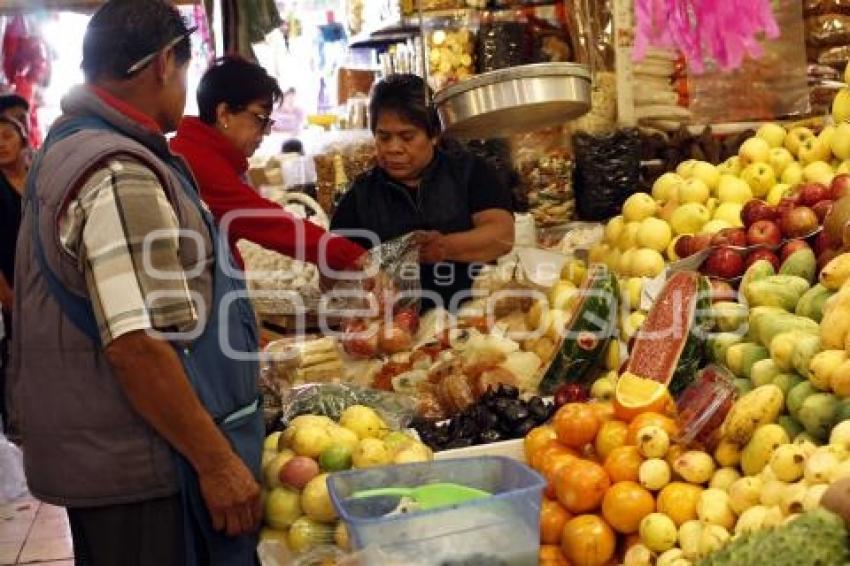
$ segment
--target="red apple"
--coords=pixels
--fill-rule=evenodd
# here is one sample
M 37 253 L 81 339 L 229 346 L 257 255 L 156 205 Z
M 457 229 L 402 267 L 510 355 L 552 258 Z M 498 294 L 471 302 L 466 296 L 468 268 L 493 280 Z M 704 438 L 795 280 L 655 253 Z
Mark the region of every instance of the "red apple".
M 407 351 L 411 349 L 413 337 L 411 333 L 400 327 L 394 324 L 384 328 L 379 334 L 378 339 L 379 348 L 386 354 L 390 355 Z
M 798 206 L 798 207 L 785 211 L 780 220 L 780 224 L 783 235 L 788 238 L 795 238 L 804 237 L 812 233 L 818 226 L 818 220 L 817 216 L 813 210 L 806 206 Z
M 712 246 L 730 246 L 745 247 L 747 244 L 747 236 L 745 228 L 726 228 L 721 230 L 714 235 L 710 242 Z
M 703 250 L 709 246 L 711 241 L 712 235 L 710 234 L 697 234 L 692 237 L 689 242 L 689 255 L 695 254 Z
M 722 247 L 713 250 L 708 257 L 704 265 L 705 272 L 711 276 L 726 279 L 731 279 L 740 276 L 744 271 L 744 261 L 740 252 L 727 247 Z
M 820 224 L 823 224 L 826 216 L 833 207 L 833 200 L 823 200 L 813 204 L 812 209 L 816 215 Z
M 820 183 L 812 182 L 799 185 L 799 204 L 810 207 L 820 201 L 829 199 L 831 194 L 830 188 Z
M 837 200 L 846 196 L 850 196 L 850 174 L 839 174 L 834 177 L 830 185 L 831 197 L 832 200 Z
M 828 249 L 832 248 L 832 242 L 826 230 L 821 230 L 815 237 L 812 246 L 814 252 L 818 258 L 822 253 Z
M 777 216 L 775 208 L 769 205 L 764 201 L 757 199 L 752 199 L 745 204 L 741 212 L 741 218 L 746 228 L 748 228 L 752 225 L 760 220 L 775 220 Z
M 736 301 L 737 295 L 734 289 L 730 283 L 724 280 L 715 278 L 710 278 L 711 294 L 711 298 L 712 302 L 729 301 Z
M 818 275 L 829 262 L 837 256 L 841 254 L 841 249 L 829 247 L 818 255 L 817 260 L 817 269 Z
M 779 258 L 780 258 L 780 262 L 784 263 L 787 258 L 792 254 L 797 251 L 801 249 L 811 248 L 810 247 L 805 240 L 799 239 L 795 239 L 787 242 L 781 247 Z
M 419 314 L 414 308 L 401 308 L 394 314 L 393 321 L 395 325 L 412 334 L 414 334 L 418 331 L 419 323 Z
M 768 220 L 759 220 L 752 225 L 748 230 L 747 235 L 748 245 L 760 245 L 774 247 L 779 245 L 782 239 L 781 231 L 775 222 Z
M 765 248 L 761 248 L 750 252 L 745 262 L 745 268 L 749 268 L 754 262 L 761 260 L 765 260 L 771 263 L 777 272 L 780 268 L 780 262 L 775 253 L 770 250 Z
M 357 358 L 370 358 L 375 356 L 378 351 L 378 329 L 377 325 L 370 325 L 358 319 L 347 324 L 344 330 L 343 336 L 341 341 L 344 349 L 350 356 Z
M 693 237 L 692 235 L 683 235 L 677 239 L 674 250 L 676 254 L 679 258 L 683 258 L 688 257 L 691 253 L 690 249 L 691 243 L 690 243 Z

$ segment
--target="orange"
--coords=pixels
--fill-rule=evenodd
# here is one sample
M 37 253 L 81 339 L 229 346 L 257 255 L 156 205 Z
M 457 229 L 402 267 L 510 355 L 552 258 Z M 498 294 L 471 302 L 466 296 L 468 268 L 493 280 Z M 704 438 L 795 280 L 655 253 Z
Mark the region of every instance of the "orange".
M 584 403 L 568 403 L 559 409 L 554 416 L 553 424 L 559 441 L 566 446 L 574 448 L 580 448 L 594 440 L 599 429 L 600 422 L 594 410 Z
M 543 463 L 547 460 L 550 455 L 557 453 L 562 453 L 575 454 L 572 450 L 566 447 L 555 440 L 549 441 L 531 455 L 532 457 L 529 463 L 533 469 L 539 471 L 542 467 Z
M 614 420 L 603 422 L 597 435 L 594 443 L 595 453 L 599 460 L 604 462 L 607 457 L 613 449 L 625 445 L 628 429 L 628 425 L 622 421 Z
M 653 412 L 646 412 L 638 415 L 629 423 L 628 432 L 626 440 L 627 445 L 636 445 L 637 432 L 646 426 L 655 425 L 659 426 L 665 430 L 672 439 L 678 434 L 678 427 L 675 420 L 662 414 Z
M 569 512 L 564 509 L 557 501 L 544 497 L 542 501 L 540 516 L 540 522 L 541 544 L 558 545 L 561 540 L 563 528 L 566 523 L 572 516 Z
M 557 481 L 562 471 L 573 464 L 579 457 L 570 453 L 564 453 L 559 452 L 549 455 L 542 465 L 539 472 L 543 475 L 547 482 L 547 493 L 554 497 Z
M 531 462 L 533 454 L 550 441 L 558 440 L 554 428 L 548 425 L 544 425 L 532 429 L 524 439 L 524 450 L 526 462 Z
M 654 380 L 643 378 L 629 372 L 625 372 L 620 377 L 617 383 L 613 403 L 614 415 L 621 420 L 630 421 L 642 413 L 651 412 L 663 412 L 667 406 L 670 396 L 665 385 Z
M 614 555 L 616 541 L 614 532 L 608 524 L 597 515 L 582 515 L 569 520 L 564 528 L 561 545 L 564 554 L 571 563 L 577 566 L 601 566 L 608 563 Z
M 557 479 L 556 488 L 557 499 L 567 510 L 573 513 L 583 513 L 598 508 L 611 483 L 607 473 L 602 466 L 594 462 L 578 459 L 571 465 L 565 468 Z
M 589 402 L 588 405 L 594 412 L 600 422 L 605 422 L 614 418 L 614 411 L 612 402 L 603 401 Z
M 602 515 L 608 523 L 616 531 L 623 534 L 629 534 L 637 532 L 641 521 L 644 517 L 655 511 L 655 500 L 650 492 L 635 482 L 629 481 L 616 483 L 606 492 L 602 505 Z
M 570 563 L 566 559 L 560 547 L 556 545 L 544 545 L 546 544 L 540 546 L 539 555 L 539 566 L 570 566 Z
M 698 486 L 682 482 L 672 482 L 663 488 L 658 495 L 656 505 L 657 512 L 662 513 L 670 517 L 677 526 L 680 526 L 687 521 L 697 519 L 697 505 L 703 489 Z
M 630 481 L 638 482 L 639 476 L 639 470 L 640 466 L 644 460 L 635 446 L 624 446 L 613 449 L 604 463 L 604 468 L 613 482 Z

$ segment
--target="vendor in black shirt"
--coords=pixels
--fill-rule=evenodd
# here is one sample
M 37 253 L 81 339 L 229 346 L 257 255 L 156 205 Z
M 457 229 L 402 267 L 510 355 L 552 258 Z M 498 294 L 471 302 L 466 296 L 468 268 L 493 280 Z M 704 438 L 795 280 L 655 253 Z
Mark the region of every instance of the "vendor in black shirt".
M 422 79 L 413 75 L 394 75 L 374 86 L 370 101 L 370 126 L 374 135 L 378 165 L 356 180 L 339 204 L 331 222 L 331 230 L 365 230 L 375 234 L 381 243 L 415 231 L 420 245 L 420 272 L 422 288 L 426 293 L 423 307 L 433 306 L 426 295 L 433 291 L 447 309 L 454 310 L 468 295 L 473 276 L 483 263 L 491 262 L 512 250 L 514 237 L 511 194 L 496 172 L 483 160 L 465 151 L 441 149 L 439 144 L 440 124 L 435 112 L 426 102 L 426 85 Z M 367 247 L 375 242 L 357 241 Z

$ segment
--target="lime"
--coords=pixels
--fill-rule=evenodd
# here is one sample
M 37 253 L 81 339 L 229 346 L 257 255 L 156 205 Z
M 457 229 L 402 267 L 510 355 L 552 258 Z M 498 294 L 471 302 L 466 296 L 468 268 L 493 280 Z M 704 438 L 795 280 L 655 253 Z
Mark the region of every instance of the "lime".
M 352 452 L 348 447 L 340 445 L 333 445 L 322 451 L 319 458 L 319 463 L 322 470 L 329 472 L 348 470 L 351 466 L 352 458 Z

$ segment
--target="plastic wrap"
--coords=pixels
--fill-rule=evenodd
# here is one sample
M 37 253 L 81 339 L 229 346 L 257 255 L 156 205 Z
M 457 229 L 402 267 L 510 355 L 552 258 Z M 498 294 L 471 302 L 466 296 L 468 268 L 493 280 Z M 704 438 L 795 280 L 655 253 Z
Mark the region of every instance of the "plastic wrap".
M 573 162 L 570 154 L 561 148 L 547 152 L 534 159 L 520 162 L 518 166 L 521 186 L 527 200 L 529 212 L 533 215 L 537 227 L 544 227 L 559 224 L 570 220 L 574 217 L 576 205 L 573 184 Z
M 407 428 L 415 415 L 416 403 L 411 397 L 397 393 L 365 388 L 349 384 L 308 384 L 283 391 L 281 399 L 282 407 L 281 419 L 285 424 L 300 415 L 309 414 L 326 416 L 337 422 L 343 411 L 351 405 L 364 405 L 375 409 L 393 430 L 401 430 Z
M 468 17 L 457 18 L 434 18 L 427 20 L 426 41 L 428 64 L 428 77 L 431 89 L 437 91 L 467 79 L 475 73 L 476 40 L 477 22 Z
M 0 505 L 19 498 L 27 493 L 26 479 L 24 474 L 22 453 L 18 447 L 9 442 L 4 435 L 0 432 Z
M 618 214 L 625 199 L 635 191 L 638 183 L 640 170 L 640 137 L 637 129 L 621 129 L 607 135 L 594 136 L 583 132 L 576 133 L 573 140 L 575 151 L 576 167 L 574 184 L 579 217 L 584 220 L 606 220 Z
M 810 16 L 830 14 L 850 14 L 850 0 L 803 0 L 803 8 L 805 16 Z
M 810 16 L 805 19 L 805 23 L 806 43 L 811 46 L 818 47 L 830 47 L 847 45 L 850 41 L 850 14 L 832 14 Z
M 477 64 L 478 72 L 482 73 L 526 64 L 532 60 L 533 48 L 531 30 L 526 18 L 520 13 L 518 17 L 512 12 L 494 12 L 485 14 L 482 19 L 479 31 L 477 50 Z
M 745 61 L 740 68 L 730 72 L 710 70 L 703 74 L 690 76 L 691 109 L 695 123 L 720 123 L 759 120 L 769 121 L 785 116 L 805 114 L 809 109 L 809 94 L 806 76 L 806 65 L 801 6 L 799 0 L 780 0 L 775 16 L 782 30 L 780 39 L 763 41 L 764 55 L 759 59 Z

